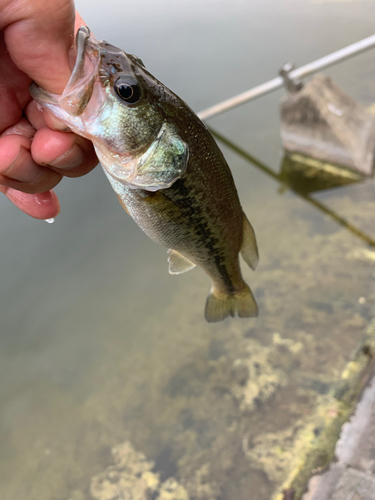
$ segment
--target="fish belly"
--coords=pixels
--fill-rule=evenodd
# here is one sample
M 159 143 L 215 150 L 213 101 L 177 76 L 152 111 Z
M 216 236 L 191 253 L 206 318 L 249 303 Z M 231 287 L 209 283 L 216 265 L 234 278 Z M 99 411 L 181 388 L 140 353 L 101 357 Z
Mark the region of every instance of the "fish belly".
M 256 303 L 250 289 L 242 277 L 239 262 L 239 252 L 243 254 L 244 228 L 245 221 L 249 224 L 242 210 L 230 172 L 219 172 L 214 178 L 216 182 L 210 182 L 198 171 L 198 175 L 186 175 L 174 183 L 171 187 L 154 192 L 131 188 L 119 182 L 106 173 L 113 188 L 124 207 L 143 231 L 154 241 L 169 249 L 176 251 L 193 263 L 201 267 L 212 280 L 212 288 L 206 302 L 205 316 L 207 321 L 212 322 L 220 321 L 229 316 L 252 317 L 258 314 Z
M 110 178 L 111 184 L 123 205 L 138 225 L 151 239 L 167 248 L 176 250 L 204 270 L 211 278 L 217 289 L 224 293 L 232 293 L 243 288 L 244 284 L 240 270 L 238 256 L 242 242 L 243 214 L 240 206 L 236 213 L 230 213 L 218 214 L 214 211 L 208 210 L 206 205 L 199 206 L 196 201 L 197 197 L 190 197 L 181 204 L 181 186 L 153 193 L 141 190 L 132 189 L 121 183 Z

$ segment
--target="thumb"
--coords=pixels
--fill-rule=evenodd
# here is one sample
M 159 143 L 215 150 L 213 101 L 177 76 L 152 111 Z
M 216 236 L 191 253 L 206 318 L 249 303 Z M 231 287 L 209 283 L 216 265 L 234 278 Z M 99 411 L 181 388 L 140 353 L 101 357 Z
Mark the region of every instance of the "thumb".
M 13 62 L 24 72 L 41 86 L 50 92 L 61 93 L 66 85 L 71 73 L 68 57 L 69 51 L 74 44 L 74 29 L 75 17 L 74 2 L 70 0 L 21 0 L 14 2 L 0 0 L 0 27 L 4 32 L 5 43 Z

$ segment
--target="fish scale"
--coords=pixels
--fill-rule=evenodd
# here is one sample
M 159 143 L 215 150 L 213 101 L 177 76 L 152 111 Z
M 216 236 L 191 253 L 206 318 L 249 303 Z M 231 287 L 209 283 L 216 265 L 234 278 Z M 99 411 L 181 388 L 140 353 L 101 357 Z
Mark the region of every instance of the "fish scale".
M 251 268 L 255 270 L 258 260 L 258 251 L 254 232 L 242 209 L 231 172 L 221 151 L 207 128 L 183 101 L 147 71 L 139 59 L 105 42 L 99 42 L 90 33 L 87 27 L 82 27 L 77 33 L 77 61 L 70 81 L 61 96 L 50 94 L 33 83 L 30 90 L 34 98 L 47 110 L 65 123 L 75 132 L 92 140 L 105 173 L 124 208 L 151 239 L 169 249 L 169 269 L 172 274 L 180 274 L 198 265 L 208 274 L 213 284 L 206 302 L 205 316 L 208 322 L 220 321 L 229 316 L 252 317 L 258 314 L 256 303 L 250 289 L 242 277 L 239 262 L 239 252 Z

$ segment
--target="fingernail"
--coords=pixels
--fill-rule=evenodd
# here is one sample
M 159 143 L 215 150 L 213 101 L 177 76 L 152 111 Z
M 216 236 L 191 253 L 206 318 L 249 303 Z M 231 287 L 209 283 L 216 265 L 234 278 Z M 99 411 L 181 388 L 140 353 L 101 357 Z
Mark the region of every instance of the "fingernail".
M 74 144 L 71 149 L 66 152 L 62 155 L 57 158 L 52 162 L 49 163 L 49 165 L 55 168 L 68 169 L 73 169 L 79 167 L 83 163 L 84 157 L 84 153 L 80 146 Z
M 22 162 L 22 158 L 24 157 L 25 153 L 25 148 L 21 146 L 19 152 L 12 162 L 1 172 L 4 175 L 9 176 L 12 170 L 21 162 Z
M 25 148 L 22 145 L 18 154 L 8 167 L 1 173 L 7 177 L 23 182 L 34 183 L 38 181 L 44 174 L 44 171 L 36 165 L 31 156 L 29 151 Z

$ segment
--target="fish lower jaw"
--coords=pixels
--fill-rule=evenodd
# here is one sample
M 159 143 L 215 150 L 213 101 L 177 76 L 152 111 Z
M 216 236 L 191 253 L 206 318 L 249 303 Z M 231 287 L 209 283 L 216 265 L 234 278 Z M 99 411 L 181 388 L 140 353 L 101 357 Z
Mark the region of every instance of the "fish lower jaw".
M 108 169 L 101 161 L 101 163 L 103 167 L 108 173 L 110 175 L 115 179 L 120 182 L 129 184 L 134 173 L 133 170 L 129 169 L 130 170 L 125 170 L 122 168 L 117 168 L 112 166 Z
M 95 150 L 98 158 L 102 167 L 111 177 L 120 182 L 127 183 L 134 174 L 136 167 L 136 162 L 131 158 L 126 162 L 119 162 L 118 159 L 110 158 L 106 155 L 104 155 L 100 149 L 95 145 Z

